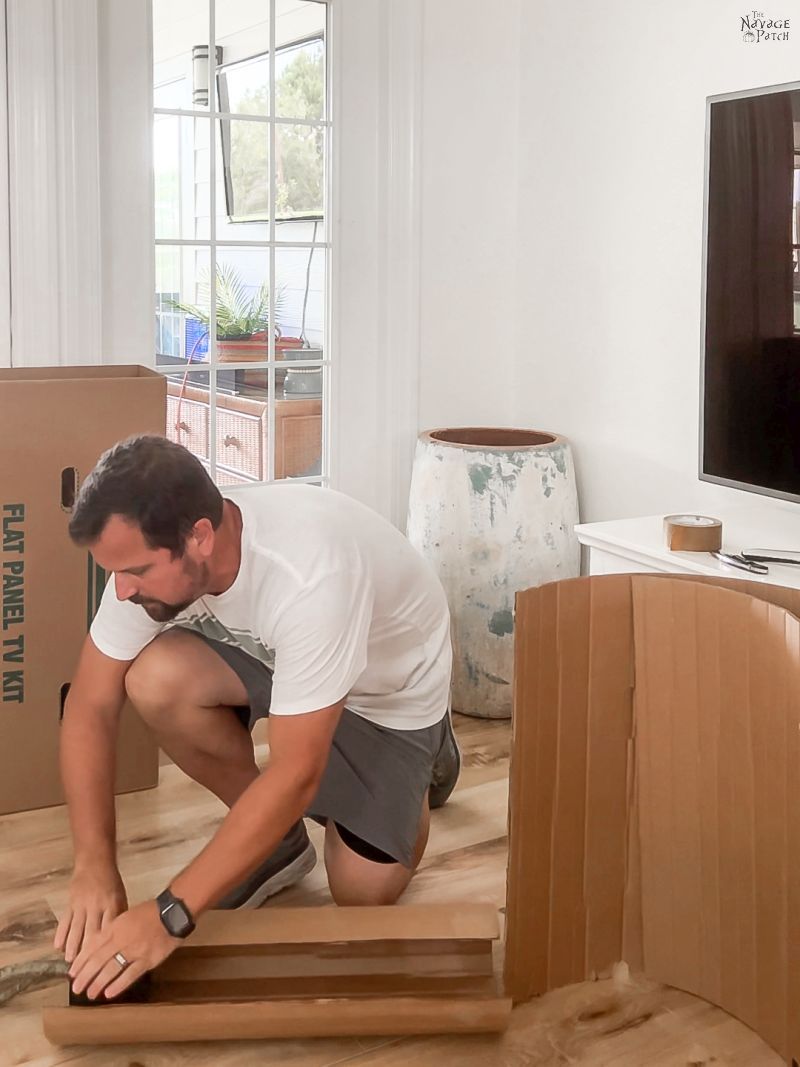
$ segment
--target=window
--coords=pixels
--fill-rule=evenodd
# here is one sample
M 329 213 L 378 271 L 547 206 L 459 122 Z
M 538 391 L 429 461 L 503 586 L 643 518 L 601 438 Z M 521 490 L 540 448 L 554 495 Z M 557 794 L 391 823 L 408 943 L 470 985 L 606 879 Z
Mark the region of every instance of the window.
M 320 0 L 168 0 L 153 0 L 155 216 L 155 364 L 168 378 L 167 434 L 197 454 L 220 485 L 257 483 L 286 477 L 327 482 L 327 409 L 329 358 L 327 303 L 330 250 L 326 222 L 329 135 L 327 41 L 328 4 Z
M 276 105 L 279 113 L 310 121 L 310 125 L 284 125 L 276 142 L 276 220 L 283 222 L 304 218 L 321 219 L 323 215 L 324 138 L 322 125 L 313 125 L 324 115 L 324 38 L 317 37 L 285 46 L 276 51 Z M 266 169 L 268 153 L 262 140 L 256 137 L 252 125 L 222 120 L 221 131 L 227 217 L 233 222 L 269 221 L 269 190 L 255 178 Z M 265 55 L 221 68 L 218 78 L 219 96 L 223 111 L 244 114 L 267 110 L 269 56 Z

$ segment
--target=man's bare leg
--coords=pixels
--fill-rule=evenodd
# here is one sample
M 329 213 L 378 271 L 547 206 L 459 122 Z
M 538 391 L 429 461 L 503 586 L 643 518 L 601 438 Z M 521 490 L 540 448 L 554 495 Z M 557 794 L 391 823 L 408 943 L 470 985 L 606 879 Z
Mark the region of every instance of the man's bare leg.
M 153 732 L 160 746 L 187 775 L 207 788 L 230 808 L 259 773 L 251 737 L 230 709 L 249 702 L 245 687 L 236 674 L 213 649 L 191 634 L 173 630 L 160 636 L 144 649 L 129 670 L 126 679 L 127 692 L 138 712 Z
M 329 887 L 334 900 L 338 905 L 387 905 L 395 903 L 408 885 L 423 856 L 428 840 L 430 816 L 427 795 L 423 805 L 416 845 L 411 867 L 405 867 L 399 863 L 385 864 L 369 860 L 352 851 L 343 841 L 333 821 L 329 820 L 326 829 L 324 854 Z
M 158 637 L 142 652 L 128 672 L 126 684 L 131 701 L 152 730 L 160 746 L 187 775 L 210 790 L 230 808 L 258 774 L 251 737 L 230 709 L 249 703 L 247 693 L 239 677 L 212 648 L 193 635 L 173 629 Z M 429 833 L 429 807 L 425 798 L 412 866 L 376 863 L 354 853 L 342 840 L 332 820 L 327 824 L 325 840 L 325 864 L 333 901 L 340 905 L 393 904 L 406 888 L 424 853 Z
M 231 807 L 259 774 L 251 737 L 231 709 L 249 703 L 245 687 L 232 668 L 210 646 L 192 634 L 173 630 L 161 635 L 141 653 L 129 671 L 125 682 L 132 702 L 153 731 L 160 745 L 181 769 Z M 255 907 L 282 889 L 294 884 L 313 868 L 317 857 L 302 820 L 292 827 L 276 850 L 264 859 L 247 877 L 216 904 L 217 908 Z

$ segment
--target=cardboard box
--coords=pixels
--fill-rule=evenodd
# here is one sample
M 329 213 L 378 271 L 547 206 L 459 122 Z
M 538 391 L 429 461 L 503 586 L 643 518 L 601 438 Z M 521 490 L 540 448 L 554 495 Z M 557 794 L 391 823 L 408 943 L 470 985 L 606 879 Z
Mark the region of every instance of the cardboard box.
M 800 941 L 800 808 L 792 792 L 800 763 L 800 591 L 739 580 L 624 574 L 568 580 L 518 593 L 511 785 L 505 989 L 517 1002 L 559 986 L 608 973 L 619 959 L 652 978 L 711 1001 L 749 1025 L 790 1063 L 800 1056 L 800 968 L 796 947 Z
M 59 726 L 64 697 L 90 622 L 98 605 L 106 577 L 87 552 L 72 545 L 67 530 L 75 490 L 104 450 L 122 438 L 138 432 L 165 433 L 166 384 L 162 375 L 139 366 L 71 367 L 0 370 L 0 568 L 2 572 L 0 616 L 0 814 L 63 803 L 58 761 Z M 125 707 L 121 721 L 116 786 L 118 793 L 157 785 L 158 762 L 156 744 L 132 709 Z

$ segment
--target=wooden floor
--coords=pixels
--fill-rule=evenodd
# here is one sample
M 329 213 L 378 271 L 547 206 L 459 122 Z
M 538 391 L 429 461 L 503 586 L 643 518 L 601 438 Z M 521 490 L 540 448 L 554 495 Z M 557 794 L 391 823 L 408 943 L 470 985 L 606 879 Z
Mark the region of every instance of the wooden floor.
M 312 1067 L 353 1064 L 357 1067 L 438 1067 L 552 1067 L 575 1064 L 609 1067 L 729 1067 L 775 1067 L 782 1062 L 751 1031 L 719 1010 L 685 994 L 628 978 L 622 966 L 615 980 L 572 986 L 514 1010 L 510 1031 L 501 1038 L 347 1039 L 287 1042 L 229 1042 L 92 1049 L 51 1047 L 40 1031 L 40 1007 L 64 1002 L 63 983 L 27 990 L 0 1007 L 0 1065 L 93 1065 L 101 1067 L 169 1067 L 179 1064 L 237 1067 L 260 1064 Z M 466 763 L 459 787 L 446 807 L 434 814 L 428 852 L 403 901 L 481 900 L 504 906 L 509 724 L 456 718 Z M 63 906 L 71 861 L 66 814 L 61 808 L 0 818 L 0 965 L 49 957 L 56 915 Z M 120 864 L 131 904 L 154 896 L 205 842 L 223 815 L 222 805 L 171 766 L 166 766 L 159 789 L 123 797 L 118 800 Z M 302 885 L 287 891 L 273 902 L 282 905 L 313 905 L 329 901 L 320 863 Z

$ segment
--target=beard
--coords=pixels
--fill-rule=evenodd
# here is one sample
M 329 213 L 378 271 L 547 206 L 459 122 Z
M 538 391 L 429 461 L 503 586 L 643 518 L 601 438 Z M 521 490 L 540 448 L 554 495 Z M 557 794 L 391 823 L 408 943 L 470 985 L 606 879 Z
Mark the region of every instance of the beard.
M 208 576 L 208 567 L 206 563 L 200 564 L 192 563 L 187 560 L 184 569 L 184 573 L 191 582 L 192 596 L 177 603 L 170 603 L 151 598 L 136 596 L 129 597 L 130 602 L 142 606 L 149 617 L 155 621 L 163 623 L 172 621 L 194 603 L 203 593 L 207 584 Z
M 177 604 L 169 604 L 163 601 L 146 599 L 138 597 L 131 597 L 129 602 L 142 606 L 150 618 L 158 622 L 168 622 L 173 620 L 193 603 L 196 598 Z

